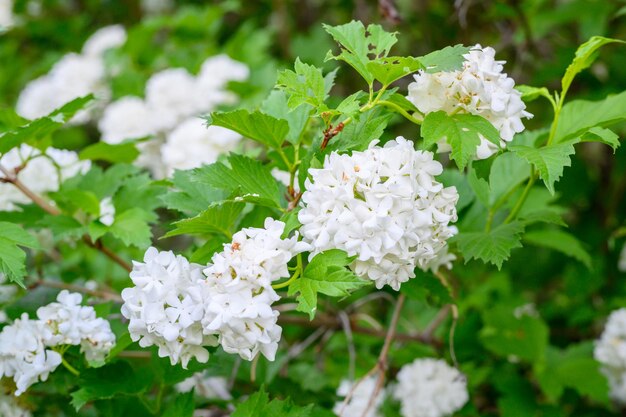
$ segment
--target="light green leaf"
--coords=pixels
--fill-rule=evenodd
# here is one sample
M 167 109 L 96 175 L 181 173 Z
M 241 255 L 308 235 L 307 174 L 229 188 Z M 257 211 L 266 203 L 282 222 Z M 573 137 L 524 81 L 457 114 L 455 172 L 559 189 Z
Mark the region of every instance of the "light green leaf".
M 421 135 L 424 139 L 424 146 L 427 148 L 435 144 L 440 140 L 445 140 L 452 148 L 451 157 L 456 163 L 459 169 L 463 169 L 472 157 L 476 154 L 476 150 L 481 140 L 480 135 L 491 142 L 499 146 L 500 138 L 498 131 L 490 122 L 479 116 L 467 114 L 463 114 L 449 115 L 442 111 L 430 113 L 424 118 L 421 130 Z
M 162 237 L 166 238 L 183 234 L 194 235 L 221 234 L 230 239 L 236 226 L 236 222 L 245 207 L 245 203 L 225 202 L 218 205 L 210 207 L 195 217 L 179 221 L 174 223 L 175 228 Z
M 588 131 L 581 136 L 581 142 L 599 142 L 603 143 L 612 147 L 615 154 L 616 149 L 620 146 L 619 137 L 616 133 L 609 129 L 598 127 L 593 127 Z
M 540 88 L 526 85 L 518 85 L 514 88 L 522 93 L 522 99 L 527 102 L 533 101 L 540 97 L 544 97 L 549 100 L 553 100 L 548 89 L 545 87 Z
M 259 111 L 250 112 L 243 109 L 227 112 L 214 112 L 206 119 L 208 124 L 227 128 L 236 132 L 248 138 L 275 149 L 281 147 L 290 129 L 287 121 L 282 119 L 277 119 L 267 114 L 262 113 Z
M 121 240 L 127 246 L 133 245 L 139 248 L 145 248 L 150 246 L 152 234 L 149 223 L 156 220 L 156 215 L 140 208 L 136 207 L 127 210 L 116 215 L 114 222 L 109 228 L 109 232 L 115 237 Z
M 563 173 L 564 167 L 571 166 L 571 157 L 575 152 L 574 144 L 578 143 L 580 139 L 574 139 L 563 143 L 536 148 L 520 145 L 509 146 L 509 150 L 515 153 L 519 156 L 535 166 L 538 172 L 540 177 L 544 182 L 551 194 L 555 193 L 554 183 L 558 181 Z
M 136 148 L 135 143 L 130 142 L 117 144 L 114 145 L 103 142 L 98 142 L 83 149 L 79 154 L 80 159 L 85 160 L 99 160 L 114 163 L 131 163 L 139 156 L 139 152 Z
M 418 58 L 408 57 L 383 57 L 372 61 L 368 62 L 366 66 L 369 72 L 384 86 L 388 86 L 395 81 L 419 70 L 420 69 L 424 68 L 422 64 Z
M 486 263 L 490 263 L 497 266 L 499 270 L 503 262 L 509 258 L 511 250 L 522 246 L 520 242 L 524 227 L 522 223 L 515 221 L 508 224 L 502 224 L 488 232 L 465 232 L 451 238 L 451 241 L 456 242 L 459 250 L 463 256 L 466 263 L 472 259 L 479 259 Z
M 465 60 L 463 56 L 469 52 L 471 48 L 459 44 L 454 46 L 448 46 L 440 50 L 435 51 L 418 58 L 424 67 L 427 73 L 446 72 L 460 70 Z
M 283 119 L 287 121 L 289 125 L 289 132 L 285 139 L 291 143 L 297 143 L 301 136 L 302 132 L 305 128 L 308 119 L 311 112 L 310 106 L 304 105 L 294 109 L 290 109 L 287 103 L 287 99 L 285 91 L 273 90 L 263 103 L 261 108 L 263 112 L 277 119 Z
M 324 102 L 327 96 L 325 86 L 324 78 L 321 69 L 311 65 L 304 63 L 297 57 L 294 67 L 295 71 L 289 70 L 284 70 L 278 73 L 277 87 L 281 88 L 289 95 L 288 104 L 290 108 L 294 109 L 305 103 L 310 105 L 314 108 L 326 108 Z
M 496 157 L 492 165 L 489 177 L 489 182 L 491 191 L 489 200 L 492 207 L 499 199 L 504 197 L 513 189 L 523 182 L 527 180 L 530 174 L 530 167 L 529 163 L 514 153 L 510 152 L 506 152 Z
M 258 161 L 241 155 L 232 154 L 228 157 L 229 167 L 219 162 L 193 170 L 192 179 L 202 185 L 224 190 L 230 194 L 241 197 L 233 200 L 249 201 L 256 204 L 274 208 L 280 208 L 283 201 L 278 183 L 271 174 L 269 170 Z
M 305 407 L 295 405 L 289 400 L 283 400 L 273 399 L 271 402 L 268 395 L 262 387 L 260 390 L 238 405 L 231 415 L 231 417 L 313 417 L 312 414 L 313 405 L 309 405 Z
M 172 180 L 175 189 L 168 191 L 165 195 L 161 196 L 162 201 L 166 204 L 167 208 L 180 211 L 191 215 L 195 215 L 206 209 L 210 205 L 214 202 L 223 200 L 227 197 L 227 193 L 222 190 L 210 187 L 206 185 L 193 180 L 194 176 L 193 171 L 177 171 L 174 172 Z
M 626 43 L 621 40 L 608 38 L 600 36 L 594 36 L 586 42 L 578 47 L 572 62 L 568 67 L 562 79 L 562 90 L 567 91 L 576 75 L 590 66 L 596 60 L 598 49 L 607 44 L 614 43 Z
M 570 234 L 561 230 L 555 229 L 549 229 L 545 230 L 541 230 L 531 231 L 524 234 L 523 241 L 538 246 L 553 249 L 559 251 L 568 256 L 575 258 L 584 264 L 587 268 L 591 268 L 591 258 L 589 254 L 584 248 L 582 244 L 577 238 Z
M 361 151 L 367 149 L 370 143 L 375 139 L 380 139 L 388 123 L 392 116 L 392 114 L 383 111 L 379 108 L 374 108 L 360 115 L 358 119 L 348 125 L 335 137 L 330 141 L 327 147 L 327 151 L 343 151 L 354 150 Z
M 38 241 L 20 226 L 9 222 L 0 222 L 0 272 L 7 276 L 9 280 L 15 282 L 25 289 L 23 279 L 26 274 L 26 270 L 25 266 L 26 260 L 26 253 L 19 247 L 24 247 L 38 249 L 39 245 Z

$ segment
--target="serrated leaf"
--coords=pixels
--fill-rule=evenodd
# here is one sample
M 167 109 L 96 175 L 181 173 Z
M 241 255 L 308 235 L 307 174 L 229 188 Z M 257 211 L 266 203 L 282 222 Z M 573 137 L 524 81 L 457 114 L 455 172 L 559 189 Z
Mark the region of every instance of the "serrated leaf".
M 297 310 L 308 313 L 311 321 L 315 315 L 317 304 L 317 294 L 321 293 L 326 295 L 335 297 L 348 295 L 349 291 L 369 284 L 370 283 L 358 277 L 352 272 L 346 268 L 354 259 L 354 257 L 350 257 L 344 252 L 336 249 L 323 252 L 315 256 L 307 266 L 303 272 L 301 277 L 294 281 L 289 287 L 289 295 L 299 294 L 296 298 L 298 305 Z
M 40 243 L 20 226 L 12 223 L 4 222 L 0 222 L 0 271 L 12 281 L 24 288 L 23 278 L 26 274 L 25 261 L 26 263 L 26 253 L 19 247 L 24 247 L 38 249 Z
M 77 98 L 67 103 L 58 109 L 55 110 L 48 115 L 34 120 L 27 124 L 17 129 L 8 132 L 0 137 L 0 154 L 3 154 L 23 143 L 35 144 L 40 140 L 48 136 L 67 122 L 79 111 L 89 105 L 93 100 L 93 94 L 88 96 Z
M 598 49 L 607 44 L 614 43 L 621 43 L 626 44 L 626 42 L 621 40 L 608 38 L 600 36 L 594 36 L 578 47 L 573 60 L 566 70 L 561 82 L 563 91 L 567 91 L 576 75 L 590 66 L 596 60 Z
M 587 268 L 591 268 L 591 257 L 577 238 L 570 234 L 561 230 L 555 229 L 547 229 L 543 230 L 530 231 L 524 234 L 523 241 L 538 246 L 548 248 L 559 251 L 568 256 L 575 258 L 584 264 Z
M 512 249 L 521 247 L 521 235 L 524 230 L 524 225 L 517 221 L 500 225 L 488 232 L 464 232 L 450 239 L 457 243 L 459 250 L 465 259 L 465 263 L 472 259 L 478 259 L 486 263 L 490 263 L 497 266 L 499 270 L 503 262 L 509 258 Z
M 426 73 L 446 72 L 451 71 L 460 70 L 465 60 L 463 56 L 469 52 L 471 48 L 459 44 L 454 46 L 448 46 L 440 50 L 435 51 L 418 58 L 425 68 Z
M 581 137 L 581 142 L 600 142 L 610 146 L 613 148 L 613 152 L 615 153 L 616 149 L 620 146 L 619 137 L 616 133 L 609 129 L 598 127 L 594 127 L 585 132 Z
M 314 109 L 322 108 L 322 110 L 326 107 L 324 103 L 327 96 L 324 77 L 320 68 L 304 63 L 297 57 L 294 67 L 295 71 L 289 70 L 284 70 L 278 73 L 277 87 L 281 88 L 289 95 L 288 102 L 289 107 L 294 109 L 305 103 L 311 105 Z
M 367 63 L 366 67 L 376 80 L 378 80 L 383 86 L 387 86 L 395 81 L 419 70 L 424 67 L 418 58 L 410 57 L 382 57 Z
M 169 191 L 161 197 L 162 201 L 166 204 L 167 208 L 180 211 L 191 215 L 195 215 L 206 209 L 210 205 L 214 202 L 222 200 L 227 197 L 227 193 L 222 190 L 210 187 L 193 180 L 194 176 L 193 171 L 177 171 L 174 172 L 171 180 L 175 188 Z
M 526 85 L 518 85 L 514 88 L 522 93 L 522 100 L 529 102 L 533 101 L 540 97 L 545 97 L 551 100 L 552 98 L 549 91 L 545 86 L 540 88 Z
M 191 391 L 187 393 L 179 393 L 170 403 L 163 412 L 162 417 L 193 417 L 194 412 L 195 408 L 194 399 L 194 393 L 195 392 Z
M 194 235 L 220 234 L 230 239 L 236 226 L 236 222 L 245 207 L 245 203 L 227 202 L 208 208 L 195 217 L 179 221 L 174 223 L 175 228 L 162 237 L 166 238 L 183 234 Z
M 498 146 L 500 142 L 500 137 L 497 129 L 487 120 L 479 116 L 467 114 L 461 114 L 449 115 L 442 111 L 429 113 L 424 119 L 421 130 L 421 135 L 424 139 L 424 146 L 428 148 L 441 140 L 445 140 L 452 148 L 451 157 L 456 163 L 458 167 L 462 170 L 476 153 L 477 148 L 481 141 L 481 136 Z
M 530 175 L 530 166 L 528 162 L 512 152 L 506 152 L 496 157 L 491 167 L 489 178 L 490 192 L 489 203 L 492 206 L 499 200 L 506 196 L 507 194 L 521 183 L 527 180 Z
M 224 190 L 230 194 L 241 197 L 241 201 L 248 201 L 256 204 L 279 209 L 283 200 L 278 183 L 267 168 L 258 161 L 242 155 L 232 154 L 228 157 L 229 167 L 219 162 L 193 170 L 192 179 L 200 184 L 209 186 L 213 188 Z
M 79 153 L 79 158 L 83 160 L 99 160 L 114 163 L 131 163 L 139 156 L 139 152 L 136 148 L 136 145 L 132 142 L 116 144 L 110 144 L 103 142 L 98 142 L 98 143 L 88 146 Z
M 109 233 L 123 242 L 127 246 L 133 245 L 139 248 L 145 248 L 150 246 L 152 234 L 149 223 L 156 220 L 156 215 L 140 208 L 132 208 L 115 215 L 114 223 L 109 227 Z
M 283 119 L 287 121 L 289 125 L 289 132 L 285 139 L 294 144 L 298 142 L 306 125 L 311 110 L 310 106 L 304 105 L 294 109 L 290 109 L 287 103 L 287 99 L 285 91 L 273 90 L 263 103 L 261 108 L 264 113 L 279 119 Z
M 326 148 L 328 152 L 335 151 L 343 151 L 354 150 L 361 151 L 367 149 L 369 145 L 372 141 L 381 137 L 389 121 L 393 115 L 378 108 L 374 108 L 360 115 L 358 119 L 348 125 L 335 137 L 331 140 Z
M 550 193 L 555 194 L 554 183 L 558 181 L 563 173 L 564 167 L 571 166 L 571 157 L 575 152 L 574 144 L 578 143 L 580 139 L 574 139 L 563 143 L 546 146 L 539 148 L 519 145 L 509 146 L 509 150 L 515 153 L 530 163 L 536 168 Z
M 276 118 L 259 111 L 250 112 L 243 109 L 227 112 L 214 112 L 206 119 L 208 124 L 227 128 L 236 132 L 248 138 L 275 149 L 280 148 L 289 132 L 289 123 L 285 120 Z
M 231 415 L 231 417 L 311 417 L 313 405 L 303 407 L 295 405 L 289 400 L 283 400 L 273 399 L 271 402 L 268 395 L 262 386 L 260 390 L 249 397 L 243 402 L 238 405 Z

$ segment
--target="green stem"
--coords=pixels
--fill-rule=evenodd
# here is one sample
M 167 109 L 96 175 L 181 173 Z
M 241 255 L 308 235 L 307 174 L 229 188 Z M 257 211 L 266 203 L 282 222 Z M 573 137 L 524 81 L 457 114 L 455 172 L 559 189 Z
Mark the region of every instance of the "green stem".
M 421 125 L 421 122 L 416 119 L 412 116 L 405 110 L 401 108 L 401 107 L 394 103 L 386 100 L 382 100 L 377 102 L 377 104 L 389 107 L 395 110 L 396 112 L 400 114 L 408 120 L 415 124 L 420 125 Z
M 297 254 L 297 265 L 296 270 L 292 276 L 286 281 L 281 283 L 272 285 L 273 290 L 274 289 L 279 289 L 284 288 L 288 286 L 299 277 L 302 271 L 302 263 L 301 254 Z
M 74 375 L 76 376 L 80 376 L 80 372 L 76 369 L 62 356 L 61 355 L 62 361 L 62 363 L 65 368 Z
M 516 203 L 512 210 L 507 217 L 504 222 L 504 224 L 507 224 L 514 220 L 521 209 L 524 203 L 527 198 L 530 191 L 536 180 L 536 174 L 534 170 L 535 169 L 531 169 L 531 174 L 528 181 L 526 186 L 523 191 L 522 194 Z

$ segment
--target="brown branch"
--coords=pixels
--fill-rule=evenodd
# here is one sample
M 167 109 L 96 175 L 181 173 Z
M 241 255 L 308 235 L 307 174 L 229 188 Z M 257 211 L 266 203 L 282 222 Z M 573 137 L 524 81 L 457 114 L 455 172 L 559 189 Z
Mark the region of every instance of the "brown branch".
M 5 176 L 2 180 L 2 182 L 12 184 L 37 205 L 42 209 L 53 216 L 60 215 L 61 211 L 56 207 L 47 202 L 46 200 L 31 190 L 17 177 L 16 173 L 12 173 L 2 165 L 0 165 L 0 170 Z M 100 252 L 129 272 L 132 271 L 132 266 L 124 260 L 107 248 L 99 241 L 94 243 L 88 235 L 84 235 L 82 239 L 84 243 Z
M 59 289 L 65 289 L 73 292 L 77 292 L 100 298 L 106 300 L 110 300 L 122 303 L 123 299 L 118 294 L 106 291 L 92 290 L 79 286 L 58 281 L 38 280 L 29 286 L 29 290 L 42 286 Z
M 323 131 L 324 137 L 320 147 L 323 151 L 325 149 L 331 139 L 340 133 L 343 129 L 345 125 L 345 123 L 344 122 L 340 122 L 335 128 L 331 125 L 326 129 Z

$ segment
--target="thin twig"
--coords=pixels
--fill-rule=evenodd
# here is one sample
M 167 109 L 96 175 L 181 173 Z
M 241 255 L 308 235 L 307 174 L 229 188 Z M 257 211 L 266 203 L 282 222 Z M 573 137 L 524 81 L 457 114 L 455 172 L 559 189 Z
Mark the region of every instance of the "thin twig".
M 346 336 L 348 349 L 349 359 L 349 373 L 348 371 L 349 380 L 354 380 L 355 371 L 356 353 L 353 338 L 350 322 L 350 319 L 348 315 L 345 311 L 340 311 L 338 316 L 342 324 L 343 329 Z
M 451 307 L 451 305 L 447 304 L 440 310 L 432 321 L 428 325 L 423 332 L 423 336 L 427 338 L 432 336 L 433 333 L 441 324 L 447 317 Z

